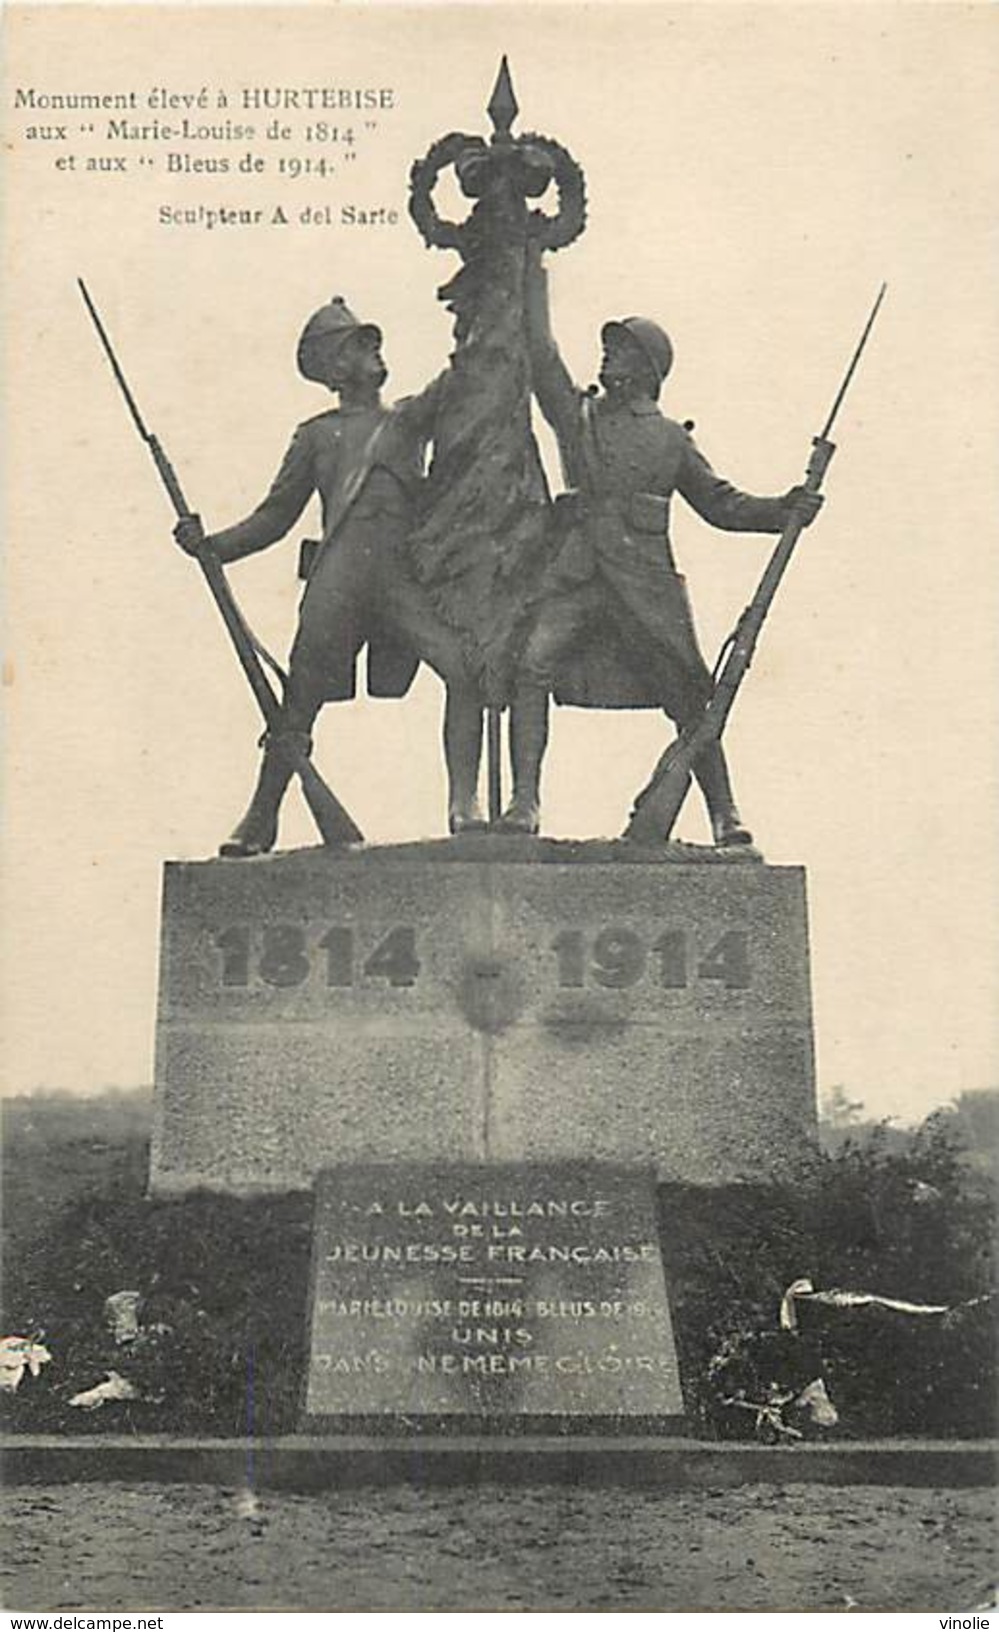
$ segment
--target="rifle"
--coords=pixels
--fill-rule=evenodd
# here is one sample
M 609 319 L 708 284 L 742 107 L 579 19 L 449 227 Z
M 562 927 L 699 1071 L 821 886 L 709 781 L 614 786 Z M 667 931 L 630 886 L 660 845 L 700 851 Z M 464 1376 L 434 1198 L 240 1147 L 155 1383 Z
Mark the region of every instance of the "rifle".
M 637 796 L 623 838 L 650 844 L 667 841 L 688 791 L 694 763 L 704 748 L 720 739 L 739 688 L 751 664 L 762 626 L 804 526 L 802 515 L 793 511 L 781 534 L 754 595 L 721 650 L 713 672 L 713 691 L 701 714 L 676 737 L 659 760 L 648 783 Z M 883 283 L 821 433 L 813 439 L 803 487 L 809 492 L 818 494 L 836 445 L 828 438 L 888 287 Z
M 226 578 L 222 563 L 209 551 L 201 550 L 196 557 L 268 729 L 276 727 L 281 706 L 260 662 L 261 647 L 241 614 Z M 325 845 L 336 846 L 361 841 L 364 836 L 347 811 L 316 770 L 307 752 L 291 742 L 289 747 L 293 768 L 301 783 L 302 792 Z M 146 428 L 99 315 L 82 278 L 77 279 L 79 289 L 139 435 L 147 446 L 179 520 L 192 514 L 174 470 L 157 437 Z

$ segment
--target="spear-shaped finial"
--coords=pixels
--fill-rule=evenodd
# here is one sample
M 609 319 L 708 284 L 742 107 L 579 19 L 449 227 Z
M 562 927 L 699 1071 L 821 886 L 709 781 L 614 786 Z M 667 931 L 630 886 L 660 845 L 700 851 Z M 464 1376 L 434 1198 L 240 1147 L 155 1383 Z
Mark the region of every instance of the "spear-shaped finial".
M 509 138 L 512 125 L 517 116 L 519 109 L 514 92 L 506 54 L 502 58 L 495 85 L 486 109 L 494 126 L 494 139 Z

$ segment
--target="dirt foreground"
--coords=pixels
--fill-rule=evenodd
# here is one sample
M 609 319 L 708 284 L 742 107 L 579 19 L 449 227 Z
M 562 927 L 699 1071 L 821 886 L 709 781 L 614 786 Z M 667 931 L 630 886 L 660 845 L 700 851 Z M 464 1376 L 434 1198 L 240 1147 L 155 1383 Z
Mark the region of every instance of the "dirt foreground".
M 985 1605 L 997 1580 L 995 1502 L 992 1491 L 760 1485 L 722 1491 L 662 1492 L 546 1487 L 514 1490 L 497 1486 L 421 1492 L 413 1489 L 251 1495 L 217 1488 L 113 1483 L 78 1486 L 27 1486 L 4 1493 L 3 1603 L 8 1610 L 282 1608 L 306 1610 L 915 1610 L 951 1612 Z

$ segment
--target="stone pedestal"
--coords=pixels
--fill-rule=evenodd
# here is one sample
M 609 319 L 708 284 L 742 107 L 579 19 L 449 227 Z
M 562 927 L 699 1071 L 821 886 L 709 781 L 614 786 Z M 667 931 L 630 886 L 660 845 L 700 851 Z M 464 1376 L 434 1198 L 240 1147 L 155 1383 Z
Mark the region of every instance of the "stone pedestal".
M 167 864 L 164 888 L 151 1189 L 162 1196 L 202 1186 L 239 1193 L 307 1189 L 320 1169 L 355 1162 L 543 1162 L 586 1159 L 651 1167 L 663 1178 L 709 1184 L 781 1174 L 815 1136 L 816 1119 L 804 872 L 754 859 L 675 845 L 648 852 L 622 845 L 484 838 L 344 852 L 308 850 L 262 858 Z

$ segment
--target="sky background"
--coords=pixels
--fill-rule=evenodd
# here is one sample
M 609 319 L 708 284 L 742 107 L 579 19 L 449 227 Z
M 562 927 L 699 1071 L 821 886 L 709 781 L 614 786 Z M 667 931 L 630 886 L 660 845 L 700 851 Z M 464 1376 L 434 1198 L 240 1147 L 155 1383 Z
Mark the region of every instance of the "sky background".
M 999 435 L 997 234 L 999 16 L 986 5 L 641 5 L 408 8 L 8 7 L 5 391 L 5 1090 L 128 1086 L 151 1082 L 161 861 L 210 855 L 243 809 L 256 770 L 257 718 L 195 568 L 170 542 L 171 511 L 114 388 L 74 288 L 82 273 L 99 303 L 143 409 L 210 528 L 237 520 L 263 495 L 294 425 L 329 402 L 293 370 L 302 321 L 335 292 L 384 327 L 392 396 L 419 389 L 447 359 L 450 322 L 433 297 L 455 260 L 424 248 L 405 213 L 407 168 L 447 129 L 488 130 L 484 111 L 502 51 L 509 54 L 524 130 L 537 129 L 566 143 L 587 173 L 587 233 L 550 262 L 554 322 L 567 362 L 581 382 L 594 377 L 600 322 L 637 311 L 664 322 L 677 348 L 664 410 L 696 421 L 699 442 L 720 471 L 751 491 L 781 491 L 798 479 L 882 278 L 890 292 L 839 423 L 825 511 L 794 558 L 728 732 L 740 803 L 769 861 L 808 867 L 819 1084 L 842 1084 L 873 1113 L 912 1119 L 963 1090 L 996 1084 L 997 585 L 995 523 Z M 27 140 L 28 117 L 11 106 L 17 85 L 53 92 L 256 85 L 390 85 L 396 103 L 333 178 L 167 176 L 163 165 L 167 142 L 124 177 L 55 171 L 56 154 L 95 146 Z M 318 736 L 318 763 L 374 842 L 440 835 L 445 814 L 437 680 L 425 672 L 407 700 L 327 708 Z M 665 738 L 655 714 L 558 713 L 546 780 L 546 830 L 561 837 L 617 833 Z M 673 532 L 706 652 L 713 656 L 765 566 L 767 539 L 716 533 L 678 503 Z M 157 223 L 159 205 L 395 207 L 398 226 L 192 230 Z M 230 580 L 261 636 L 286 652 L 296 617 L 295 557 L 304 522 L 284 544 L 233 570 Z M 281 844 L 312 842 L 297 794 L 288 799 Z M 704 840 L 703 816 L 691 800 L 680 833 Z

